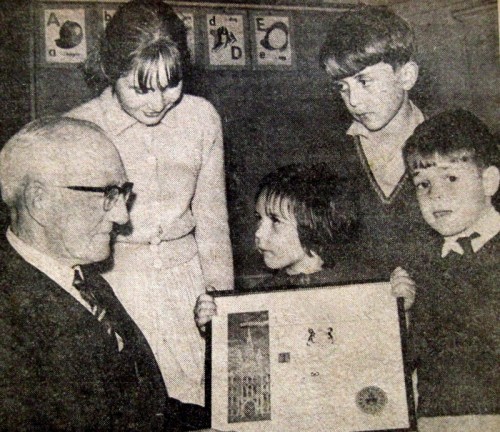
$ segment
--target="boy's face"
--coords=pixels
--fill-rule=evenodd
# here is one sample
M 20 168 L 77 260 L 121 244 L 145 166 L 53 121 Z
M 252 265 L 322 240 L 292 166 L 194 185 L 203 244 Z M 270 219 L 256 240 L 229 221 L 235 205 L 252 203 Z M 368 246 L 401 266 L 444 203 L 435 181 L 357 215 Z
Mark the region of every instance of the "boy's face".
M 297 229 L 297 224 L 294 215 L 280 209 L 279 202 L 286 209 L 286 202 L 278 200 L 275 208 L 266 211 L 266 206 L 265 199 L 261 197 L 257 200 L 256 207 L 257 229 L 255 233 L 255 242 L 258 249 L 262 256 L 267 267 L 271 269 L 284 269 L 289 274 L 295 274 L 299 273 L 303 263 L 307 260 L 307 255 L 302 246 L 299 237 Z
M 355 75 L 336 81 L 341 96 L 348 110 L 355 120 L 361 123 L 370 131 L 379 131 L 389 124 L 403 106 L 408 100 L 408 92 L 414 85 L 419 70 L 414 63 L 410 62 L 394 70 L 390 64 L 381 62 L 374 65 L 366 67 Z
M 484 170 L 480 168 L 471 160 L 464 161 L 459 159 L 466 153 L 447 156 L 436 155 L 429 159 L 424 159 L 424 166 L 431 165 L 425 168 L 418 168 L 413 171 L 413 181 L 416 187 L 417 197 L 423 217 L 428 224 L 443 236 L 452 236 L 460 234 L 470 228 L 491 206 L 491 197 L 496 191 L 492 193 L 491 187 L 483 174 Z

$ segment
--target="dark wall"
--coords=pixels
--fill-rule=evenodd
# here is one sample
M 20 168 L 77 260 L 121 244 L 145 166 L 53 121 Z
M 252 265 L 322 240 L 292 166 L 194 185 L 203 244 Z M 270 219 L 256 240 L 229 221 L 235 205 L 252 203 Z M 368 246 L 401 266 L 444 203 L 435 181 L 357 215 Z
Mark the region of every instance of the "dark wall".
M 15 132 L 24 124 L 30 120 L 30 105 L 31 101 L 30 86 L 31 73 L 30 54 L 30 37 L 32 30 L 29 2 L 3 0 L 0 4 L 0 105 L 1 109 L 0 120 L 0 146 Z
M 0 149 L 8 138 L 30 120 L 31 116 L 30 112 L 31 96 L 30 88 L 31 74 L 30 52 L 31 48 L 30 41 L 32 30 L 30 11 L 30 3 L 24 1 L 1 0 L 0 5 Z M 7 209 L 0 200 L 0 231 L 8 224 Z

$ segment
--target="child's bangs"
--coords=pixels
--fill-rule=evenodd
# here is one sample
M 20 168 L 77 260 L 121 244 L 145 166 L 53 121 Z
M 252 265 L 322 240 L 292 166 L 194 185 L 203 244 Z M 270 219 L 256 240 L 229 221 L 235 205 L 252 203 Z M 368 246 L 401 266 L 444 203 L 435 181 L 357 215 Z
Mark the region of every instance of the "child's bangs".
M 180 54 L 177 48 L 171 45 L 161 46 L 157 44 L 153 44 L 142 52 L 140 56 L 136 59 L 136 71 L 137 83 L 141 91 L 145 92 L 150 89 L 155 88 L 163 89 L 177 86 L 183 78 L 182 73 L 182 64 Z
M 289 219 L 294 216 L 293 209 L 293 202 L 291 198 L 287 196 L 272 190 L 266 189 L 260 194 L 259 199 L 263 199 L 266 215 L 276 214 L 281 215 L 284 219 Z
M 435 150 L 431 152 L 416 152 L 410 155 L 408 159 L 410 169 L 412 170 L 424 169 L 438 165 L 438 159 L 444 159 L 450 163 L 469 162 L 474 160 L 474 152 L 465 149 L 461 150 L 444 153 Z
M 325 65 L 326 71 L 337 80 L 341 80 L 348 77 L 355 75 L 367 67 L 371 66 L 383 61 L 383 57 L 380 53 L 368 51 L 349 53 L 341 57 L 327 61 Z

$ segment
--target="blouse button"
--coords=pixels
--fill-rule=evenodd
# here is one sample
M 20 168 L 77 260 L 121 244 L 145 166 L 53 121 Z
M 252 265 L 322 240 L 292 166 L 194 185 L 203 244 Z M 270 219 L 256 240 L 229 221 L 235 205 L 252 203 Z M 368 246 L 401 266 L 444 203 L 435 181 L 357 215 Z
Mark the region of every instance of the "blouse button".
M 161 269 L 163 265 L 161 259 L 156 258 L 158 259 L 154 259 L 153 263 L 153 267 L 156 269 Z

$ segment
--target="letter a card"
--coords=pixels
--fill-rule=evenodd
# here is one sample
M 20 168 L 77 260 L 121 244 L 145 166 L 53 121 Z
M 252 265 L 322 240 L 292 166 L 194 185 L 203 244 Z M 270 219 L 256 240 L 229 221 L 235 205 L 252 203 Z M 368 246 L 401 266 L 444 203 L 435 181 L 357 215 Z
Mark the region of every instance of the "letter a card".
M 258 13 L 251 14 L 252 31 L 254 38 L 253 44 L 254 48 L 254 64 L 258 69 L 260 66 L 269 67 L 292 67 L 293 63 L 293 57 L 290 22 L 290 17 L 284 16 L 265 15 Z
M 61 9 L 45 9 L 42 14 L 45 44 L 44 51 L 44 58 L 47 63 L 80 63 L 85 60 L 87 53 L 87 47 L 85 17 L 85 9 L 63 8 Z
M 245 44 L 245 14 L 241 13 L 237 14 L 228 14 L 214 13 L 206 15 L 207 37 L 208 65 L 218 67 L 245 67 L 247 63 Z

